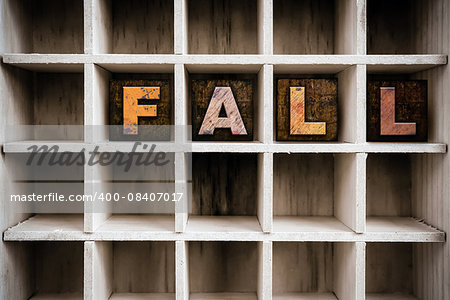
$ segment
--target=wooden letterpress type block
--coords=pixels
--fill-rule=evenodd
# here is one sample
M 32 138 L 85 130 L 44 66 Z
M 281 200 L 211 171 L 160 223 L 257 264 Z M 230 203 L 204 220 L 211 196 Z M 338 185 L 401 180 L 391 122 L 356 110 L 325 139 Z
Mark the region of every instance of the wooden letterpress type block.
M 279 141 L 324 141 L 337 140 L 337 79 L 277 79 L 277 92 L 276 96 L 277 102 L 276 139 Z
M 253 140 L 253 112 L 254 92 L 255 86 L 253 77 L 243 76 L 228 76 L 224 75 L 219 78 L 216 76 L 203 76 L 193 77 L 190 83 L 190 91 L 192 110 L 192 140 L 197 141 L 249 141 Z
M 110 80 L 110 125 L 117 125 L 110 128 L 110 140 L 170 140 L 171 132 L 170 127 L 161 125 L 172 125 L 172 104 L 171 79 L 157 79 L 153 80 L 143 79 L 122 80 L 116 79 Z
M 367 101 L 367 141 L 427 141 L 427 82 L 423 80 L 389 81 L 383 81 L 377 80 L 368 82 Z

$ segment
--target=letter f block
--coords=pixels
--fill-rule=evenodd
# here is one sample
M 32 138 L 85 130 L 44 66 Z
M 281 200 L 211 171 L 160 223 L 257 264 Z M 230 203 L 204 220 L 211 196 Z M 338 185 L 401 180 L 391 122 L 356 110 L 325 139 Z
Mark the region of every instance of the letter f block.
M 123 134 L 134 135 L 138 135 L 138 117 L 157 117 L 157 105 L 153 104 L 152 105 L 148 104 L 139 105 L 139 100 L 160 100 L 160 87 L 123 87 Z

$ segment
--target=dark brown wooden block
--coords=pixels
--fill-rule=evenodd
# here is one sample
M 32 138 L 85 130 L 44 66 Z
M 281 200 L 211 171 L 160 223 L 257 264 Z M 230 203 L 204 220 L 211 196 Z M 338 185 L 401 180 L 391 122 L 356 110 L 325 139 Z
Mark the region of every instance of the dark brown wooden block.
M 253 140 L 253 111 L 255 90 L 254 77 L 244 76 L 230 76 L 224 75 L 220 77 L 204 75 L 192 78 L 190 83 L 192 112 L 192 140 L 197 141 L 249 141 Z
M 337 79 L 289 79 L 285 78 L 277 80 L 277 92 L 276 96 L 277 102 L 276 139 L 279 141 L 324 141 L 337 140 Z
M 423 80 L 402 80 L 390 81 L 372 80 L 368 82 L 367 101 L 367 141 L 427 141 L 427 82 Z
M 110 125 L 122 125 L 110 127 L 110 140 L 170 140 L 171 132 L 169 126 L 154 126 L 157 125 L 172 125 L 172 91 L 170 79 L 114 79 L 110 81 Z M 124 92 L 126 88 L 136 87 L 145 88 L 146 93 L 141 93 L 136 89 L 138 101 L 133 101 L 135 109 L 131 108 L 130 99 Z M 137 127 L 129 124 L 124 124 L 125 119 L 130 119 L 130 116 L 125 116 L 129 111 L 136 112 L 137 118 L 131 118 L 134 124 L 137 119 Z M 134 93 L 132 91 L 127 93 Z

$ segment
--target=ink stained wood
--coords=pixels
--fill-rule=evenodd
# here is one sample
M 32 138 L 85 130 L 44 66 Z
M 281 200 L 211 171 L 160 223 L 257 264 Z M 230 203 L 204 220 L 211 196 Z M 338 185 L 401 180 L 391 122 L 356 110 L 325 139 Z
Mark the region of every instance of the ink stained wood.
M 192 208 L 191 215 L 230 216 L 228 215 L 252 216 L 256 215 L 257 205 L 257 157 L 255 154 L 235 153 L 194 153 L 192 156 Z
M 337 140 L 337 123 L 338 119 L 337 110 L 337 79 L 277 79 L 277 92 L 276 96 L 277 102 L 277 122 L 276 139 L 279 141 L 326 141 Z M 305 96 L 304 101 L 305 122 L 326 123 L 326 130 L 325 134 L 291 134 L 291 87 L 304 87 Z
M 170 129 L 168 125 L 172 125 L 172 108 L 171 81 L 168 79 L 156 79 L 152 80 L 144 79 L 114 79 L 110 81 L 110 125 L 124 125 L 124 120 L 123 87 L 159 87 L 160 91 L 160 95 L 159 99 L 149 100 L 147 104 L 157 105 L 157 115 L 154 117 L 138 117 L 138 134 L 123 134 L 123 126 L 112 126 L 110 129 L 110 140 L 170 140 Z
M 249 141 L 253 140 L 253 122 L 254 100 L 254 79 L 205 79 L 192 79 L 190 90 L 192 109 L 192 141 Z M 246 130 L 247 134 L 233 134 L 229 128 L 215 128 L 213 135 L 199 134 L 204 119 L 214 92 L 217 87 L 230 87 L 237 105 L 238 109 Z M 223 106 L 219 117 L 225 117 Z
M 367 99 L 367 141 L 427 141 L 427 82 L 423 80 L 402 80 L 390 81 L 372 80 L 368 82 Z M 381 96 L 384 91 L 392 92 L 392 89 L 389 90 L 381 88 L 395 88 L 395 108 L 393 112 L 390 100 L 389 102 L 389 94 L 385 93 L 383 105 L 390 107 L 381 108 Z M 394 119 L 395 125 L 391 124 Z M 384 126 L 382 133 L 382 122 Z M 415 135 L 413 128 L 415 126 Z

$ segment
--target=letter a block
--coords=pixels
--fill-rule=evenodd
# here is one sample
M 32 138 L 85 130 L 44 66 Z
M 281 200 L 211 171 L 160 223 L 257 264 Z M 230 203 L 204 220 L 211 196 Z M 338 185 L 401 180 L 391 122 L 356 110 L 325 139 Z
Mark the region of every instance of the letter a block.
M 277 140 L 282 141 L 328 141 L 337 139 L 337 80 L 333 79 L 277 79 Z
M 427 141 L 427 85 L 426 81 L 369 81 L 368 85 L 367 106 L 367 141 Z
M 192 139 L 195 141 L 249 141 L 253 140 L 253 108 L 254 86 L 253 79 L 205 79 L 192 79 L 191 84 L 192 124 Z
M 110 125 L 117 125 L 110 128 L 110 140 L 170 140 L 170 130 L 169 126 L 158 126 L 161 125 L 172 125 L 172 106 L 171 83 L 170 79 L 162 80 L 110 80 Z

